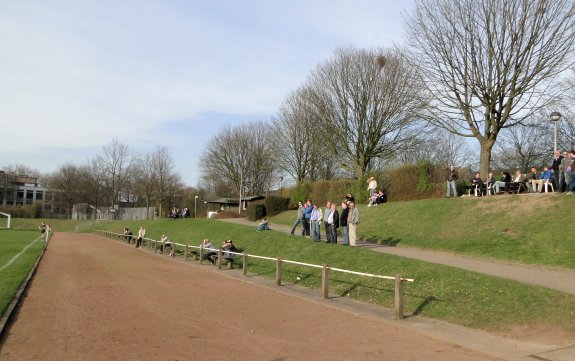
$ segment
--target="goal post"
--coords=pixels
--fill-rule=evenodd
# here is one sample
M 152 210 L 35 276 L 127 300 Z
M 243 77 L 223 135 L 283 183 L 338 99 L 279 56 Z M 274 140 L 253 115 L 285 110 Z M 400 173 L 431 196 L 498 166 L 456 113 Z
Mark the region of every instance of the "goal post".
M 11 221 L 11 215 L 6 213 L 0 212 L 0 228 L 5 228 L 10 229 Z

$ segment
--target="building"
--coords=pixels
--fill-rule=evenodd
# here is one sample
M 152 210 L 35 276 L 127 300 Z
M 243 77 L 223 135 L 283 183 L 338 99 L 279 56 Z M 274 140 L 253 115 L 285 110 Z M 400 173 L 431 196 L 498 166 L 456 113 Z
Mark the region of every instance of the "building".
M 15 206 L 28 206 L 37 205 L 40 215 L 57 218 L 63 216 L 63 211 L 60 206 L 59 197 L 57 192 L 50 191 L 41 185 L 37 177 L 22 175 L 0 171 L 0 207 Z

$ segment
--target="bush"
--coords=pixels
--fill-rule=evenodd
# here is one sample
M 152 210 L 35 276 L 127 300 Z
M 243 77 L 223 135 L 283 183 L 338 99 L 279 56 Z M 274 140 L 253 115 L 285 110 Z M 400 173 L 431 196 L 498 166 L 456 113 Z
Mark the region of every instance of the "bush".
M 293 208 L 297 208 L 297 204 L 301 201 L 302 203 L 309 198 L 310 198 L 311 188 L 311 183 L 307 182 L 298 185 L 290 191 L 290 196 L 292 207 Z
M 290 199 L 281 197 L 274 196 L 270 196 L 265 199 L 265 209 L 266 215 L 271 217 L 280 213 L 284 211 L 288 210 Z
M 256 221 L 265 217 L 266 215 L 266 208 L 264 204 L 259 202 L 257 203 L 253 203 L 248 206 L 247 211 L 247 218 L 252 221 Z

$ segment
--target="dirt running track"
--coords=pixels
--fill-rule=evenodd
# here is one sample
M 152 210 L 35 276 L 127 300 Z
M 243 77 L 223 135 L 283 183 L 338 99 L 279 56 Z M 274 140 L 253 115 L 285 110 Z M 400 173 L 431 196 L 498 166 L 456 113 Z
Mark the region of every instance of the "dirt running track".
M 495 359 L 396 326 L 388 322 L 361 317 L 297 297 L 288 296 L 268 288 L 228 277 L 211 265 L 188 264 L 96 236 L 70 233 L 57 233 L 52 239 L 20 310 L 0 350 L 0 360 L 290 360 L 439 360 L 478 361 Z

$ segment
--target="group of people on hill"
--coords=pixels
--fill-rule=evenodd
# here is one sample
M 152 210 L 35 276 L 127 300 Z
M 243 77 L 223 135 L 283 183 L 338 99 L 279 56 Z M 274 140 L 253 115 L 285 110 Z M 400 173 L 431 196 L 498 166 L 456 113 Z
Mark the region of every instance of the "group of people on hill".
M 179 209 L 175 207 L 173 207 L 168 216 L 169 219 L 185 218 L 189 218 L 190 216 L 190 212 L 188 208 Z
M 541 173 L 536 166 L 531 167 L 531 173 L 525 175 L 518 169 L 513 176 L 508 171 L 502 171 L 499 180 L 495 180 L 493 172 L 489 172 L 485 181 L 481 178 L 481 174 L 477 172 L 470 182 L 470 194 L 473 193 L 479 196 L 490 193 L 501 194 L 519 192 L 523 186 L 530 193 L 540 193 L 545 191 L 549 183 L 556 192 L 564 192 L 567 194 L 572 194 L 574 189 L 575 175 L 575 150 L 561 152 L 556 149 L 551 166 L 544 166 Z M 447 174 L 447 190 L 446 197 L 457 197 L 457 192 L 455 184 L 459 177 L 457 171 L 452 164 Z
M 309 199 L 304 203 L 298 201 L 298 208 L 297 217 L 292 227 L 290 234 L 293 236 L 298 225 L 302 224 L 302 235 L 311 238 L 316 242 L 321 242 L 321 226 L 323 225 L 327 244 L 337 244 L 337 229 L 342 228 L 342 244 L 345 246 L 356 246 L 356 232 L 360 217 L 355 201 L 352 195 L 348 194 L 345 201 L 341 202 L 341 213 L 339 212 L 337 204 L 327 201 L 326 206 L 322 211 L 321 207 L 314 203 Z

